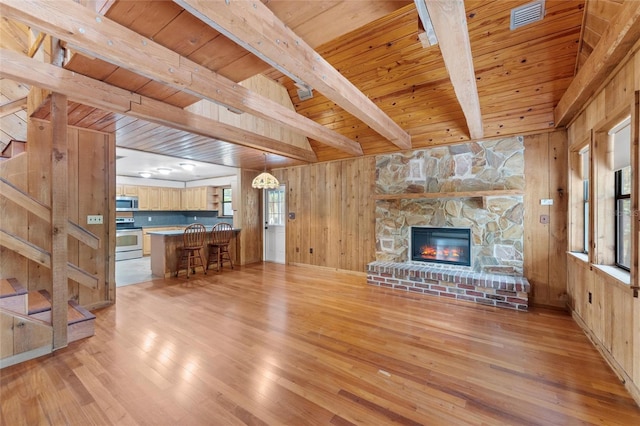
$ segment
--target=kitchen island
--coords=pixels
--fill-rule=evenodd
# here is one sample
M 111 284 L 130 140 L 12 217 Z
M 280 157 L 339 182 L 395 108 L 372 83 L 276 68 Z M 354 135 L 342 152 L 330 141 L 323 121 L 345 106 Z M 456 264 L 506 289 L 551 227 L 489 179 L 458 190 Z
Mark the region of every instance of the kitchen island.
M 183 230 L 168 230 L 166 231 L 158 231 L 149 233 L 151 240 L 151 270 L 153 275 L 166 278 L 176 274 L 180 253 L 180 249 L 183 245 Z M 235 265 L 239 263 L 239 242 L 238 235 L 240 229 L 234 228 L 234 232 L 229 247 L 229 251 L 234 264 Z M 203 250 L 204 259 L 206 263 L 208 257 L 208 247 L 207 245 L 210 240 L 210 232 L 213 226 L 206 226 L 207 234 Z

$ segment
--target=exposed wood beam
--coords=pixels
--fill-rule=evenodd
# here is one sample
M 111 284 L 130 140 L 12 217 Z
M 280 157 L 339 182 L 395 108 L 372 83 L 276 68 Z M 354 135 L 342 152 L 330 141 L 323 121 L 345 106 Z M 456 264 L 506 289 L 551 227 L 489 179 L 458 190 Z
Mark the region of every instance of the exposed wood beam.
M 554 113 L 556 127 L 568 124 L 581 109 L 589 99 L 607 79 L 613 70 L 630 51 L 633 46 L 640 38 L 640 1 L 625 1 L 617 14 L 611 21 L 598 43 L 581 68 L 556 106 Z
M 25 96 L 24 98 L 18 99 L 4 104 L 0 106 L 0 118 L 15 113 L 24 109 L 27 107 L 27 99 Z
M 307 162 L 317 162 L 317 158 L 314 152 L 251 132 L 201 115 L 189 112 L 184 110 L 149 98 L 143 97 L 140 104 L 132 103 L 128 115 L 188 132 L 231 142 L 251 148 L 257 149 Z
M 317 162 L 317 157 L 313 151 L 304 149 L 223 123 L 219 121 L 188 112 L 180 108 L 127 91 L 73 72 L 31 59 L 24 55 L 5 49 L 0 49 L 0 55 L 3 59 L 0 65 L 0 76 L 23 82 L 66 95 L 72 100 L 90 106 L 120 113 L 204 136 L 237 144 L 308 162 Z
M 454 88 L 455 93 L 466 119 L 471 139 L 480 139 L 484 136 L 480 105 L 466 18 L 465 8 L 463 0 L 432 1 L 420 0 L 425 1 L 451 82 Z
M 35 39 L 33 43 L 29 48 L 28 53 L 27 53 L 29 57 L 33 58 L 36 54 L 40 48 L 46 37 L 46 33 L 40 32 Z
M 131 102 L 140 103 L 141 96 L 130 92 L 58 67 L 32 59 L 20 53 L 5 49 L 0 47 L 0 56 L 2 60 L 0 64 L 0 76 L 44 89 L 65 94 L 75 101 L 87 105 L 115 112 L 122 113 L 129 111 Z
M 401 149 L 411 149 L 411 137 L 383 111 L 289 28 L 260 1 L 245 1 L 227 0 L 223 1 L 183 0 L 173 0 L 178 4 L 212 27 L 299 83 L 306 83 L 348 112 L 365 123 Z
M 0 0 L 0 12 L 2 16 L 20 21 L 32 27 L 38 28 L 50 35 L 66 42 L 77 51 L 101 59 L 204 99 L 256 115 L 267 120 L 273 121 L 298 133 L 353 155 L 363 155 L 359 144 L 340 134 L 288 109 L 276 102 L 259 95 L 228 79 L 192 61 L 129 29 L 93 12 L 88 8 L 72 2 L 24 0 Z

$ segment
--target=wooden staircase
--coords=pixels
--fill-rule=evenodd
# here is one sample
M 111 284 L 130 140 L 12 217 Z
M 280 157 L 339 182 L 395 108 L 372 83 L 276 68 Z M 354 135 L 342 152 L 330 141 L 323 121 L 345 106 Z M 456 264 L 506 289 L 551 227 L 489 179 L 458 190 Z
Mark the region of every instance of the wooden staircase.
M 0 369 L 35 357 L 53 352 L 53 334 L 51 304 L 50 294 L 45 290 L 34 291 L 28 292 L 15 278 L 0 279 L 0 312 L 1 316 L 0 327 L 1 344 L 0 353 Z M 73 301 L 69 300 L 67 310 L 67 339 L 68 343 L 95 335 L 95 315 Z
M 15 140 L 11 140 L 2 150 L 0 153 L 0 158 L 5 158 L 3 159 L 11 158 L 21 153 L 26 151 L 26 142 L 22 141 Z

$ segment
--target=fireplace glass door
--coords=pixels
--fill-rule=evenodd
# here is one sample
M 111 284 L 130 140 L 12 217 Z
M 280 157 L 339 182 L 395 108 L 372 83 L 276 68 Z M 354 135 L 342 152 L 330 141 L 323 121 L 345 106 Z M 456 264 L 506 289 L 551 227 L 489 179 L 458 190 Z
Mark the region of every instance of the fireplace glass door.
M 470 229 L 448 228 L 416 227 L 412 227 L 411 232 L 411 260 L 455 265 L 471 266 L 471 258 Z

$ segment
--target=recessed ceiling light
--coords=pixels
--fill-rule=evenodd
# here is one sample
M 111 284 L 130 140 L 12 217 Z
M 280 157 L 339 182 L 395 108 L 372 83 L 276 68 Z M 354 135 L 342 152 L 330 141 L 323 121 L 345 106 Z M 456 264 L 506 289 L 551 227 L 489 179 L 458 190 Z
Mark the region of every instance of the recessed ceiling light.
M 185 170 L 190 171 L 194 169 L 195 167 L 195 165 L 191 163 L 180 163 L 180 166 Z
M 170 174 L 172 170 L 169 168 L 157 168 L 158 173 L 163 174 L 161 175 L 166 175 Z
M 150 172 L 146 172 L 147 171 L 143 172 L 140 172 L 138 173 L 140 177 L 144 178 L 148 178 L 151 177 L 152 174 Z

